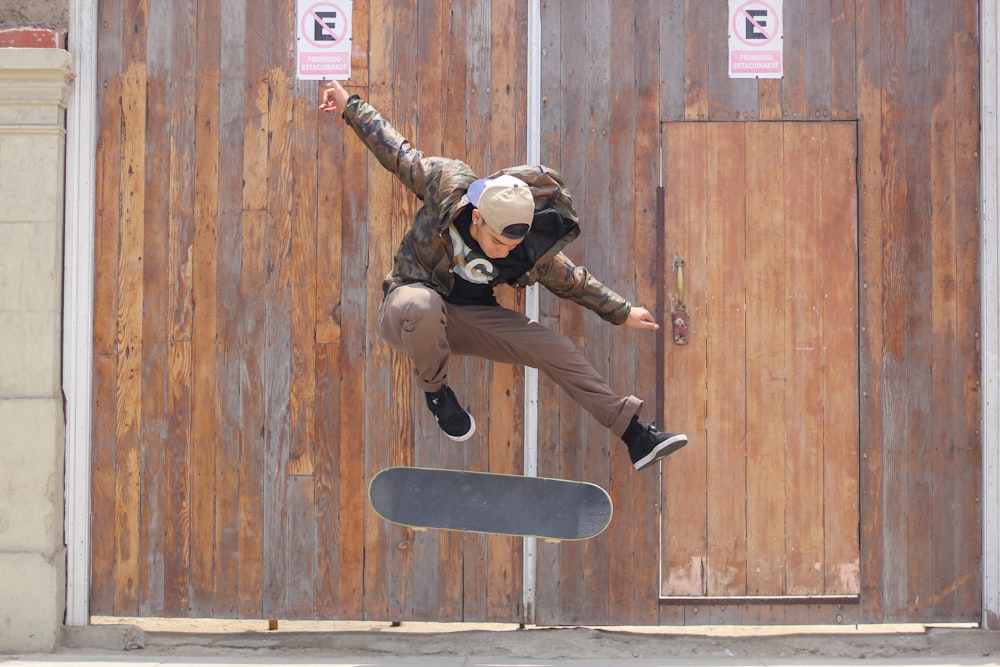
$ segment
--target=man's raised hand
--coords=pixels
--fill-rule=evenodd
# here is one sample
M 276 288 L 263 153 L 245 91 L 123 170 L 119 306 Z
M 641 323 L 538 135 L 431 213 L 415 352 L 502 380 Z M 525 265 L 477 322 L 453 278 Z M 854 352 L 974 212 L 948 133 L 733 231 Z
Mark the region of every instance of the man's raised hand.
M 349 96 L 347 92 L 340 83 L 340 81 L 332 80 L 323 91 L 323 100 L 319 108 L 326 113 L 331 113 L 343 110 L 346 106 Z

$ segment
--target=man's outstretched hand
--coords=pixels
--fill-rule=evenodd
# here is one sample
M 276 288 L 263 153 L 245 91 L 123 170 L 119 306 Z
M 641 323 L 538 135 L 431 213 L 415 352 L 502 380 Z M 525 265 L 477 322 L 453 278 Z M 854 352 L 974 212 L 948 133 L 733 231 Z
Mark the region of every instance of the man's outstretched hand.
M 629 328 L 649 330 L 654 331 L 658 330 L 660 326 L 655 320 L 650 312 L 646 309 L 640 306 L 632 306 L 627 319 L 624 323 Z
M 347 92 L 339 82 L 340 81 L 332 80 L 323 91 L 323 100 L 319 107 L 323 112 L 330 113 L 340 111 L 342 112 L 346 106 L 349 96 Z

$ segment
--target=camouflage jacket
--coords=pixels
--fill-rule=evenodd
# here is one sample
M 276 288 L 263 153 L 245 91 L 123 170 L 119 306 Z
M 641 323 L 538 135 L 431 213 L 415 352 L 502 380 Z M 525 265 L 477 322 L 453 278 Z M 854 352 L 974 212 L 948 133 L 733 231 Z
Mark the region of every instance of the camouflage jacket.
M 454 286 L 452 241 L 447 228 L 465 207 L 471 205 L 466 193 L 469 185 L 479 177 L 461 160 L 426 156 L 410 144 L 373 106 L 354 95 L 349 100 L 343 116 L 379 162 L 423 202 L 410 229 L 406 232 L 397 251 L 390 279 L 396 282 L 424 282 L 446 297 Z M 562 218 L 562 225 L 534 225 L 523 243 L 536 260 L 533 267 L 518 279 L 514 285 L 521 288 L 537 282 L 557 296 L 580 304 L 612 323 L 621 325 L 627 318 L 632 306 L 627 300 L 592 276 L 585 267 L 573 263 L 561 250 L 580 234 L 577 214 L 560 175 L 548 167 L 523 165 L 504 169 L 499 172 L 514 175 L 530 186 L 535 202 L 535 212 L 553 208 Z

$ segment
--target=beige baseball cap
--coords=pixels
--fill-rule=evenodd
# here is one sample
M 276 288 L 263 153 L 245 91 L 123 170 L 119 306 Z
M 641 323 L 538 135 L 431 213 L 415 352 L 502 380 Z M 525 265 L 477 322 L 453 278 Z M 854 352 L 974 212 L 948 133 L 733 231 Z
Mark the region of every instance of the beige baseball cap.
M 476 180 L 470 185 L 467 193 L 471 202 L 479 211 L 486 224 L 495 232 L 509 239 L 522 239 L 530 229 L 535 208 L 533 196 L 528 185 L 516 177 L 504 174 L 496 177 Z

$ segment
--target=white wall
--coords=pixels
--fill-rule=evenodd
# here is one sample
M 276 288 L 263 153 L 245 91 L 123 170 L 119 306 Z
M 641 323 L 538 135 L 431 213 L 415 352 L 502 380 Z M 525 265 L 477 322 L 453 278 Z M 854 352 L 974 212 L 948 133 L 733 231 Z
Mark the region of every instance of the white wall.
M 64 417 L 61 384 L 62 302 L 61 298 L 65 144 L 65 109 L 72 75 L 70 54 L 62 49 L 0 48 L 0 291 L 0 531 L 0 651 L 47 651 L 59 645 L 65 604 L 65 552 L 63 536 Z

